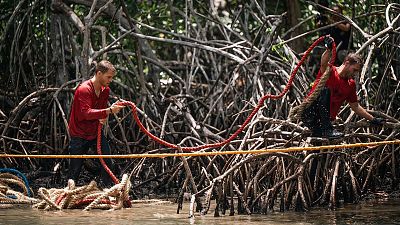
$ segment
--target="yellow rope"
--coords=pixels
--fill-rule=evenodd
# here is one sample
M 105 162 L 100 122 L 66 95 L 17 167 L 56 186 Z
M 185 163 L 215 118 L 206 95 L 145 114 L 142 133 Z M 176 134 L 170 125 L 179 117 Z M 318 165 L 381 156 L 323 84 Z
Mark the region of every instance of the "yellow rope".
M 0 158 L 86 158 L 112 158 L 116 159 L 129 158 L 156 158 L 177 157 L 200 156 L 228 155 L 247 154 L 275 153 L 277 152 L 284 153 L 291 152 L 308 151 L 327 150 L 349 148 L 365 147 L 385 145 L 395 145 L 400 144 L 400 140 L 393 140 L 391 141 L 385 141 L 364 143 L 360 143 L 337 145 L 326 145 L 322 146 L 302 147 L 292 147 L 279 149 L 279 148 L 252 150 L 231 151 L 211 152 L 169 153 L 147 154 L 137 154 L 115 155 L 32 155 L 10 154 L 0 154 Z

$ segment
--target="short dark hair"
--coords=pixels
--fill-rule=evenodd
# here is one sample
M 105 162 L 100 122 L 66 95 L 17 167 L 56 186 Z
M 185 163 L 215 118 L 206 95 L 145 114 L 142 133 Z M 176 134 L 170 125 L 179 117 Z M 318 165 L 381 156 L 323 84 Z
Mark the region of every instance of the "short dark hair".
M 97 73 L 99 71 L 103 73 L 105 73 L 109 71 L 111 71 L 115 73 L 116 71 L 116 70 L 112 63 L 106 60 L 103 60 L 99 62 L 93 61 L 93 62 L 95 66 L 95 73 Z
M 358 54 L 354 53 L 350 53 L 345 57 L 344 62 L 347 61 L 351 64 L 358 64 L 362 66 L 363 65 L 363 61 L 361 56 Z

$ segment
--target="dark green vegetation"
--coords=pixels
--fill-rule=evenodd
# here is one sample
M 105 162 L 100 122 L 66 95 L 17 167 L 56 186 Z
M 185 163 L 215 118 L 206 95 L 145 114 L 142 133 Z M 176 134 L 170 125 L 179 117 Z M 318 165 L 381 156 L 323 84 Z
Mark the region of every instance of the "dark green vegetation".
M 281 92 L 301 54 L 319 35 L 314 23 L 316 11 L 330 13 L 309 1 L 272 1 L 250 0 L 242 1 L 150 0 L 118 1 L 60 0 L 8 1 L 0 2 L 0 152 L 20 154 L 67 154 L 68 141 L 67 122 L 74 89 L 81 80 L 90 78 L 90 61 L 106 58 L 116 65 L 118 74 L 111 86 L 113 96 L 134 102 L 148 117 L 141 116 L 142 121 L 152 133 L 170 142 L 188 146 L 219 142 L 229 137 L 244 121 L 259 99 L 267 93 L 277 94 Z M 280 154 L 257 156 L 223 156 L 188 158 L 191 174 L 180 158 L 115 160 L 120 169 L 116 174 L 135 172 L 133 194 L 138 197 L 150 194 L 178 194 L 199 192 L 218 199 L 221 207 L 235 207 L 229 202 L 235 195 L 239 200 L 236 208 L 240 213 L 261 212 L 280 204 L 282 210 L 329 204 L 333 207 L 341 200 L 356 202 L 364 194 L 381 188 L 398 189 L 399 146 L 379 146 L 332 153 Z M 389 123 L 383 127 L 373 128 L 350 113 L 348 106 L 339 115 L 338 126 L 348 134 L 342 142 L 351 143 L 399 139 L 398 119 L 400 114 L 399 89 L 400 69 L 399 58 L 399 5 L 373 0 L 346 3 L 344 12 L 353 23 L 353 45 L 366 59 L 360 79 L 360 103 L 374 114 L 388 119 Z M 276 148 L 311 144 L 306 139 L 307 134 L 302 126 L 286 121 L 290 108 L 303 100 L 316 73 L 319 55 L 314 55 L 300 70 L 289 93 L 283 99 L 266 101 L 264 106 L 237 140 L 215 151 L 246 149 Z M 114 154 L 169 152 L 176 151 L 161 146 L 140 132 L 128 109 L 111 119 L 106 128 Z M 0 158 L 0 167 L 18 168 L 35 179 L 50 174 L 48 186 L 65 186 L 66 160 L 48 160 Z M 90 181 L 96 173 L 84 178 Z

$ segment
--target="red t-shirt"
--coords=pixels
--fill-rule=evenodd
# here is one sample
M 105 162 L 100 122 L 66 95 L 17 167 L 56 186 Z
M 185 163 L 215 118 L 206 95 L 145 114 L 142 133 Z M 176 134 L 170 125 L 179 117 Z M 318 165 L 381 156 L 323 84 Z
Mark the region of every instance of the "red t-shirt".
M 73 104 L 72 105 L 69 123 L 69 130 L 71 137 L 77 137 L 82 138 L 88 140 L 94 140 L 97 136 L 97 131 L 99 120 L 107 117 L 106 111 L 108 100 L 110 90 L 109 87 L 103 87 L 98 97 L 96 96 L 94 86 L 91 80 L 87 80 L 80 84 L 76 90 L 74 96 Z
M 330 116 L 331 120 L 335 120 L 338 113 L 343 102 L 346 101 L 350 103 L 357 102 L 358 100 L 356 92 L 356 87 L 354 79 L 346 79 L 339 77 L 339 73 L 337 71 L 336 67 L 333 67 L 331 74 L 329 78 L 326 83 L 326 87 L 328 87 L 330 91 Z M 316 87 L 322 75 L 321 71 L 319 71 L 315 82 L 309 94 L 307 95 L 311 95 Z

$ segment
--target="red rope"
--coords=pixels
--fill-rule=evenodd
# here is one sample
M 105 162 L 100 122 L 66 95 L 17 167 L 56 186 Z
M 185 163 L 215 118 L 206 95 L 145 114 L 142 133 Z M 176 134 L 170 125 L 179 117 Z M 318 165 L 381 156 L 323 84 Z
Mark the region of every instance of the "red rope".
M 92 199 L 86 199 L 77 201 L 71 208 L 77 208 L 83 205 L 89 205 L 91 203 L 95 200 L 97 199 L 93 198 L 90 198 Z M 116 205 L 116 203 L 111 201 L 107 199 L 101 199 L 99 203 L 102 204 Z
M 55 202 L 56 205 L 59 205 L 61 201 L 65 198 L 66 194 L 64 192 L 62 195 L 58 196 Z
M 227 139 L 221 142 L 211 144 L 207 144 L 193 147 L 180 147 L 184 151 L 196 151 L 201 149 L 212 148 L 216 148 L 221 147 L 229 143 L 237 137 L 243 130 L 262 106 L 265 100 L 269 99 L 278 99 L 283 97 L 288 91 L 291 86 L 295 76 L 300 67 L 304 62 L 310 53 L 320 42 L 324 40 L 325 36 L 321 36 L 309 47 L 295 68 L 292 72 L 290 77 L 284 89 L 280 94 L 276 95 L 267 94 L 260 99 L 256 107 L 252 111 L 240 128 L 235 132 Z M 172 148 L 177 149 L 178 146 L 163 140 L 149 132 L 144 126 L 141 122 L 138 116 L 136 106 L 133 102 L 125 101 L 118 103 L 121 105 L 130 106 L 132 110 L 133 116 L 135 120 L 139 126 L 140 130 L 157 142 L 162 145 Z M 334 42 L 332 44 L 332 56 L 328 66 L 333 66 L 336 56 L 336 46 Z M 100 140 L 101 134 L 101 124 L 99 124 L 98 142 L 98 152 L 101 156 Z M 115 177 L 105 164 L 101 158 L 103 166 L 106 168 L 107 172 L 110 171 L 110 176 L 114 179 Z
M 115 184 L 119 184 L 120 181 L 118 179 L 109 168 L 105 162 L 103 158 L 100 158 L 100 161 L 103 167 L 110 176 L 114 183 Z M 102 155 L 101 148 L 101 139 L 102 125 L 100 122 L 98 126 L 97 143 L 97 151 L 98 155 Z

